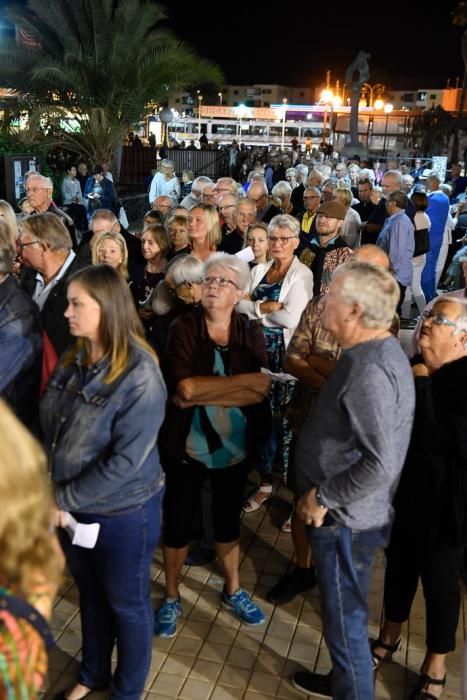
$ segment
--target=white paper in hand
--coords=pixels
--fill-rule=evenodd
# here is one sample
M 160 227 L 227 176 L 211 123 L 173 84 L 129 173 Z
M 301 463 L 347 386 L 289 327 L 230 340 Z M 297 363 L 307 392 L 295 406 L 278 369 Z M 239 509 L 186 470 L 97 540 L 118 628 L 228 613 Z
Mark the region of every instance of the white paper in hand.
M 84 548 L 93 549 L 96 544 L 100 528 L 100 523 L 85 524 L 77 522 L 70 513 L 66 513 L 67 521 L 65 527 L 74 545 L 80 546 Z
M 243 260 L 248 263 L 249 262 L 255 259 L 255 255 L 251 247 L 252 246 L 248 246 L 239 251 L 235 254 L 239 259 Z

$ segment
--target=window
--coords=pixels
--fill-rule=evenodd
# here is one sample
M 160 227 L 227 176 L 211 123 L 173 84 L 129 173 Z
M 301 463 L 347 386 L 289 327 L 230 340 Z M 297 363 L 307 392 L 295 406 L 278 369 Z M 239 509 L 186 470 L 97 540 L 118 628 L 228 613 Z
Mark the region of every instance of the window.
M 414 102 L 414 97 L 415 97 L 414 93 L 406 93 L 402 95 L 402 102 Z
M 262 92 L 262 94 L 266 94 L 268 95 L 272 94 L 272 91 L 269 89 L 263 89 Z
M 420 101 L 426 101 L 427 94 L 425 93 L 427 92 L 419 92 L 417 95 L 417 100 Z
M 234 90 L 233 93 L 234 95 L 238 95 L 239 93 L 239 91 L 238 90 Z
M 430 100 L 436 100 L 437 98 L 437 94 L 431 94 L 430 96 Z
M 175 101 L 175 103 L 180 103 L 180 99 L 178 98 L 176 98 Z
M 270 106 L 270 102 L 268 101 L 264 101 L 263 104 L 263 106 L 269 108 Z
M 300 97 L 304 97 L 305 95 L 305 93 L 304 92 L 300 92 L 299 95 Z

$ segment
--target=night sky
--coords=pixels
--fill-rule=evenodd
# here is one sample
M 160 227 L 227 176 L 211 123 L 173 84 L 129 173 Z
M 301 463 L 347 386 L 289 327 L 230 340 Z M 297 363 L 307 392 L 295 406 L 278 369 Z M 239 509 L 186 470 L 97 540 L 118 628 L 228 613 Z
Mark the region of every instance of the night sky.
M 325 79 L 326 70 L 330 68 L 333 84 L 337 78 L 343 83 L 345 71 L 360 50 L 370 51 L 370 83 L 382 82 L 391 89 L 443 88 L 449 76 L 453 87 L 457 76 L 462 76 L 464 68 L 461 52 L 462 29 L 451 25 L 451 12 L 457 3 L 449 0 L 437 4 L 431 11 L 426 4 L 405 2 L 397 5 L 364 3 L 300 2 L 281 2 L 276 11 L 272 1 L 215 2 L 204 0 L 203 3 L 166 3 L 170 26 L 180 38 L 190 43 L 202 55 L 215 61 L 224 71 L 227 83 L 236 84 L 269 83 L 317 88 Z

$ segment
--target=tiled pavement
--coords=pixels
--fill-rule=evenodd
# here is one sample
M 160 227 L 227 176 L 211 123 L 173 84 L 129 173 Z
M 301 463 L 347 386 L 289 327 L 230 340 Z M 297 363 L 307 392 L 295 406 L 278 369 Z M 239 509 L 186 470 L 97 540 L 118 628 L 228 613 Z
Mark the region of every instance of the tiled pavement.
M 242 625 L 219 605 L 219 594 L 223 583 L 217 567 L 185 567 L 180 590 L 184 612 L 175 637 L 169 640 L 154 639 L 152 663 L 144 697 L 148 700 L 182 699 L 189 700 L 260 700 L 306 698 L 292 687 L 288 679 L 294 671 L 304 668 L 325 672 L 331 667 L 321 630 L 319 601 L 316 589 L 284 606 L 274 607 L 265 601 L 265 594 L 291 564 L 292 544 L 290 534 L 281 533 L 278 527 L 288 513 L 288 493 L 281 488 L 270 505 L 244 517 L 242 523 L 241 585 L 260 602 L 267 617 L 266 625 L 250 629 Z M 52 624 L 58 642 L 50 663 L 48 699 L 73 684 L 76 678 L 81 646 L 77 590 L 71 579 L 66 579 L 55 607 Z M 403 700 L 414 683 L 424 652 L 424 609 L 422 596 L 419 590 L 408 626 L 403 633 L 403 647 L 394 657 L 394 661 L 383 665 L 376 675 L 376 700 Z M 460 698 L 460 665 L 464 635 L 465 614 L 463 605 L 458 632 L 458 649 L 448 660 L 448 682 L 442 698 Z M 383 581 L 383 558 L 382 553 L 375 567 L 370 596 L 371 618 L 370 634 L 376 634 L 381 614 Z M 164 574 L 161 569 L 161 555 L 159 550 L 152 570 L 154 603 L 156 606 L 163 595 Z M 106 693 L 95 693 L 89 697 L 103 700 L 108 697 Z

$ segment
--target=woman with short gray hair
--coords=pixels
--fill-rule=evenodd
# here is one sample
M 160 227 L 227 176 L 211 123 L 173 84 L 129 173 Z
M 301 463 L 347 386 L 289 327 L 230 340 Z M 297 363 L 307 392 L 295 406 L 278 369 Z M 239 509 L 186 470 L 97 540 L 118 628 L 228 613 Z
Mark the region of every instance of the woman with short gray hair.
M 283 362 L 286 348 L 300 319 L 302 311 L 313 294 L 313 275 L 310 269 L 299 261 L 294 252 L 299 245 L 300 223 L 293 217 L 286 214 L 274 216 L 268 226 L 268 243 L 271 261 L 259 264 L 251 270 L 251 280 L 248 290 L 248 299 L 242 299 L 238 305 L 238 310 L 252 319 L 256 319 L 262 324 L 268 352 L 268 366 L 271 371 L 277 373 L 283 371 Z M 289 420 L 286 416 L 286 409 L 292 394 L 294 382 L 276 382 L 270 394 L 270 400 L 273 417 L 273 422 L 268 449 L 264 451 L 260 467 L 261 485 L 244 506 L 245 512 L 252 512 L 258 509 L 262 503 L 272 497 L 272 483 L 271 474 L 276 455 L 285 478 L 287 472 L 291 433 Z
M 271 193 L 277 205 L 281 210 L 282 213 L 286 214 L 290 214 L 293 210 L 293 206 L 291 203 L 292 186 L 286 181 L 280 181 L 276 183 L 272 189 Z

